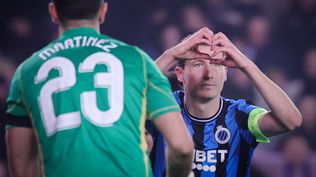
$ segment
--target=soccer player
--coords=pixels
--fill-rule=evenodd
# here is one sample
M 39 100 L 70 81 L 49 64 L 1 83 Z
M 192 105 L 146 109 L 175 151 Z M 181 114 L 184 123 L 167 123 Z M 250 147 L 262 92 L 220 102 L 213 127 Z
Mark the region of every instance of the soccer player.
M 175 100 L 171 95 L 170 87 L 167 80 L 161 73 L 150 57 L 138 48 L 124 43 L 99 33 L 99 26 L 104 20 L 107 9 L 107 4 L 101 0 L 54 0 L 49 5 L 49 10 L 53 22 L 59 25 L 60 37 L 42 49 L 35 53 L 18 67 L 13 78 L 7 102 L 7 122 L 6 137 L 10 169 L 12 177 L 18 177 L 22 176 L 35 177 L 39 176 L 54 177 L 70 176 L 75 177 L 96 177 L 100 176 L 127 177 L 138 177 L 153 176 L 147 154 L 144 123 L 147 115 L 164 135 L 168 143 L 168 175 L 175 177 L 189 175 L 193 149 L 193 144 L 180 113 L 180 109 Z
M 188 56 L 180 57 L 175 57 L 180 50 L 176 48 L 172 48 L 167 51 L 155 62 L 165 74 L 175 63 L 179 63 L 175 70 L 178 80 L 183 84 L 183 91 L 177 91 L 173 93 L 182 111 L 182 115 L 195 144 L 191 175 L 197 177 L 249 177 L 250 162 L 254 151 L 259 142 L 269 142 L 268 137 L 273 136 L 292 130 L 301 125 L 302 119 L 299 111 L 285 93 L 275 84 L 262 73 L 254 63 L 238 50 L 226 36 L 221 32 L 211 36 L 209 50 L 204 53 L 210 53 L 214 52 L 209 59 L 198 58 L 193 60 L 186 60 Z M 270 107 L 271 111 L 258 107 L 243 99 L 237 100 L 228 99 L 221 96 L 221 92 L 227 77 L 227 68 L 235 68 L 240 70 L 245 74 L 258 90 L 264 98 Z M 162 154 L 164 151 L 164 141 L 159 133 L 155 138 L 155 144 L 151 156 L 153 160 L 154 173 L 155 177 L 164 176 L 164 159 Z M 208 29 L 204 28 L 199 31 L 179 44 L 180 45 L 193 47 L 192 55 L 200 48 L 192 46 L 190 41 L 195 40 L 200 33 L 205 33 Z M 224 56 L 219 58 L 220 55 Z

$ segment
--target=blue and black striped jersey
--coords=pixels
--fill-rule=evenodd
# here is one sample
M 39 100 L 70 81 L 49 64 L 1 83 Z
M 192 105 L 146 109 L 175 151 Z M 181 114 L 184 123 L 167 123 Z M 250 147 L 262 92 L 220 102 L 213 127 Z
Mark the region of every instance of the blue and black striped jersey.
M 195 177 L 250 177 L 250 163 L 254 150 L 258 144 L 255 137 L 251 133 L 248 128 L 248 120 L 250 112 L 258 107 L 255 106 L 242 99 L 238 100 L 226 99 L 221 96 L 220 103 L 220 108 L 214 116 L 207 119 L 200 119 L 189 114 L 183 102 L 184 94 L 182 91 L 178 91 L 173 93 L 182 110 L 182 115 L 189 131 L 193 138 L 195 145 L 192 168 L 192 172 Z M 164 176 L 165 172 L 164 145 L 163 137 L 157 132 L 152 135 L 155 137 L 155 145 L 151 155 L 151 158 L 155 177 L 159 177 Z

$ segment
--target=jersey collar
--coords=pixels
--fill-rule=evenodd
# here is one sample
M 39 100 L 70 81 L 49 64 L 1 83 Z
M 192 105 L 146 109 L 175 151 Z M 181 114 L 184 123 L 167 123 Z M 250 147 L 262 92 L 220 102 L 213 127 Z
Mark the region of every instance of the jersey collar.
M 207 118 L 199 118 L 192 115 L 188 112 L 186 107 L 184 103 L 184 101 L 182 105 L 183 105 L 183 109 L 186 114 L 188 117 L 189 118 L 194 121 L 204 123 L 206 123 L 216 119 L 221 112 L 223 107 L 223 99 L 224 98 L 220 97 L 220 105 L 218 110 L 214 116 Z
M 93 28 L 83 27 L 79 27 L 81 28 L 75 28 L 69 29 L 64 32 L 62 36 L 69 36 L 82 35 L 82 34 L 86 35 L 93 34 L 98 34 L 98 32 Z

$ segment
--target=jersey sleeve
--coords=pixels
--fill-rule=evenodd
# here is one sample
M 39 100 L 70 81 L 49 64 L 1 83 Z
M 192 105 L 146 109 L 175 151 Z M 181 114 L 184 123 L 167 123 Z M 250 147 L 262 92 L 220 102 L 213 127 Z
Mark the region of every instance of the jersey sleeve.
M 236 112 L 236 119 L 241 135 L 247 143 L 252 144 L 254 144 L 260 142 L 269 142 L 269 139 L 262 133 L 261 132 L 259 126 L 259 122 L 260 120 L 267 111 L 264 109 L 256 106 L 252 104 L 248 101 L 242 100 L 238 100 L 238 104 Z
M 6 115 L 5 120 L 6 118 L 6 127 L 18 126 L 29 127 L 31 126 L 30 118 L 29 118 L 27 110 L 23 100 L 22 96 L 21 77 L 22 65 L 20 65 L 15 72 L 15 73 L 12 80 L 8 97 L 6 101 L 7 106 Z
M 149 117 L 150 121 L 155 119 L 159 116 L 170 112 L 180 112 L 180 110 L 179 106 L 172 95 L 172 94 L 169 82 L 167 78 L 161 73 L 159 69 L 150 57 L 144 52 L 139 49 L 137 49 L 139 52 L 143 60 L 144 64 L 144 68 L 145 76 L 147 84 L 147 110 Z

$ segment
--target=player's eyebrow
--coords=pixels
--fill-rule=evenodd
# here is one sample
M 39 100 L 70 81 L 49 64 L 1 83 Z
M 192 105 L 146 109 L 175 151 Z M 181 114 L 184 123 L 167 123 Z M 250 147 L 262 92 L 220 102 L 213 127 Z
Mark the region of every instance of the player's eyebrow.
M 208 61 L 205 59 L 194 59 L 193 61 L 192 59 L 190 63 L 194 64 L 197 63 Z

